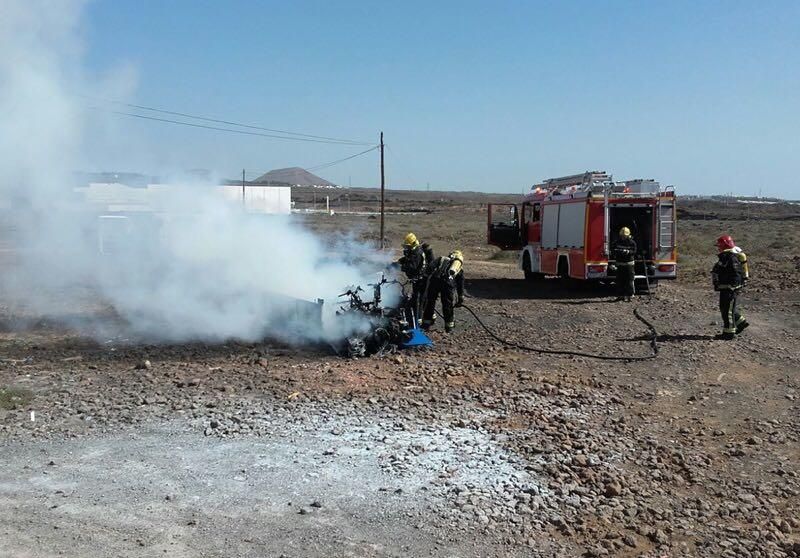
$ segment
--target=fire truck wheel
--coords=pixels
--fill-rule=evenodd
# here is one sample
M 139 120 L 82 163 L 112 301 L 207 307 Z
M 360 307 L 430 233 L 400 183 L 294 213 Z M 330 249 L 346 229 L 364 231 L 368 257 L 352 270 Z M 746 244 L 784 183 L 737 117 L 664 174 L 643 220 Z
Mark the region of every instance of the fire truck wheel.
M 525 253 L 523 257 L 523 269 L 525 280 L 533 282 L 540 281 L 544 279 L 544 274 L 538 273 L 531 271 L 531 265 L 529 253 Z
M 532 272 L 528 270 L 525 270 L 524 273 L 526 281 L 535 282 L 543 281 L 545 277 L 544 274 Z
M 535 273 L 526 268 L 523 269 L 524 276 L 526 281 L 534 281 L 535 279 Z
M 569 272 L 569 266 L 567 258 L 564 256 L 560 256 L 558 262 L 558 274 L 559 278 L 560 278 L 566 282 L 570 279 Z

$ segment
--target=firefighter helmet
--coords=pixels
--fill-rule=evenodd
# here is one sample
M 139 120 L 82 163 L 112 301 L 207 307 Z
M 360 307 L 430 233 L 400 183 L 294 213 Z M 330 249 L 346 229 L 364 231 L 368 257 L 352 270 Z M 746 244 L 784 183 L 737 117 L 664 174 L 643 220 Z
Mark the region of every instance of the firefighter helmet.
M 735 247 L 734 241 L 730 235 L 721 235 L 716 241 L 716 245 L 720 251 L 732 249 Z
M 631 232 L 629 228 L 627 227 L 622 227 L 619 232 L 620 236 L 625 237 L 629 237 L 631 236 Z
M 415 248 L 419 245 L 419 241 L 414 233 L 408 233 L 405 237 L 403 242 L 403 246 L 411 248 Z

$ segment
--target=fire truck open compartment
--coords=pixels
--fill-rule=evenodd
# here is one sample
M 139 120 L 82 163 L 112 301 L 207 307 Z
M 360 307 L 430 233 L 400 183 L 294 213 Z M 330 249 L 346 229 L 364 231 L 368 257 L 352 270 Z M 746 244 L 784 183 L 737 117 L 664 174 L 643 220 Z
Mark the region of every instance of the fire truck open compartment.
M 628 227 L 637 246 L 636 259 L 653 260 L 653 221 L 653 205 L 640 205 L 612 204 L 609 208 L 609 231 L 612 243 L 617 240 L 619 232 L 622 227 Z

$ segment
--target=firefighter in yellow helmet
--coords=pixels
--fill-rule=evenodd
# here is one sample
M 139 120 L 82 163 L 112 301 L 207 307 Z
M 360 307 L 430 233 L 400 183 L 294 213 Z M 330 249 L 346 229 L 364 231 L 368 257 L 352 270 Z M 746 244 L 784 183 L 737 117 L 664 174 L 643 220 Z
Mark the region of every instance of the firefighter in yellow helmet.
M 616 271 L 616 283 L 618 290 L 618 300 L 630 301 L 635 293 L 635 257 L 637 250 L 637 246 L 628 227 L 622 227 L 619 232 L 619 236 L 613 248 L 613 256 L 615 261 Z
M 454 318 L 454 307 L 463 304 L 463 290 L 464 280 L 463 267 L 464 259 L 461 250 L 455 250 L 446 257 L 435 258 L 429 267 L 425 307 L 422 324 L 424 329 L 430 328 L 435 322 L 435 307 L 437 298 L 441 297 L 442 314 L 445 321 L 445 332 L 453 331 L 455 325 Z
M 434 259 L 433 251 L 428 244 L 421 244 L 414 233 L 409 232 L 403 240 L 403 255 L 396 263 L 409 280 L 412 288 L 411 297 L 411 306 L 413 310 L 415 319 L 419 319 L 424 305 L 424 296 L 427 280 L 426 272 L 429 264 Z

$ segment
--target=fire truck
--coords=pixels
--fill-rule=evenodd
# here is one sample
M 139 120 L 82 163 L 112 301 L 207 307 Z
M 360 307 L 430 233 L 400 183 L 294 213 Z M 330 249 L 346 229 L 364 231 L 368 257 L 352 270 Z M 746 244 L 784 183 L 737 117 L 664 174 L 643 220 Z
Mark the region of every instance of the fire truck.
M 534 281 L 548 276 L 613 283 L 617 272 L 612 255 L 618 231 L 628 226 L 637 245 L 635 275 L 638 282 L 653 287 L 662 279 L 674 279 L 677 273 L 675 192 L 673 186 L 662 187 L 657 181 L 640 179 L 614 183 L 612 176 L 603 171 L 595 171 L 569 176 L 549 179 L 533 186 L 519 204 L 488 204 L 488 242 L 505 250 L 520 251 L 519 264 L 526 279 Z

